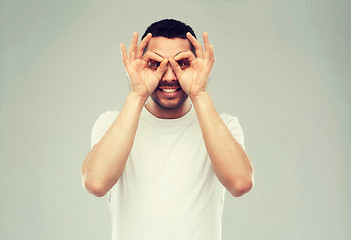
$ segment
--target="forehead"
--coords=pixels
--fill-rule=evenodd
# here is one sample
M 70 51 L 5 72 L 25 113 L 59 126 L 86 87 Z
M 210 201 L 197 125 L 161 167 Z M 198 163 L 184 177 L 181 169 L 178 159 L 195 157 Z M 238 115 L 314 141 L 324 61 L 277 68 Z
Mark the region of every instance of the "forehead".
M 176 55 L 178 53 L 182 51 L 189 51 L 191 50 L 190 43 L 188 39 L 184 39 L 178 38 L 171 39 L 163 37 L 153 37 L 149 42 L 147 48 L 148 51 L 151 51 L 156 53 L 160 55 L 165 58 L 168 57 L 172 57 Z

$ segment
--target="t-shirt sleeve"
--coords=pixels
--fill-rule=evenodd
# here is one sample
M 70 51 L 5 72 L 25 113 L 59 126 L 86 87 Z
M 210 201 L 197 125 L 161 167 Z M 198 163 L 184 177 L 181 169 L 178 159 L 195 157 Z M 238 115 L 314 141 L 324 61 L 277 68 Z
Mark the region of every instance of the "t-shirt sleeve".
M 220 116 L 225 124 L 228 128 L 232 135 L 243 148 L 245 151 L 244 140 L 244 135 L 241 126 L 238 121 L 237 117 L 229 115 L 229 114 L 224 113 L 220 115 Z
M 101 114 L 96 121 L 93 127 L 91 135 L 91 149 L 100 141 L 112 124 L 118 115 L 118 112 L 116 111 L 108 111 L 106 112 Z

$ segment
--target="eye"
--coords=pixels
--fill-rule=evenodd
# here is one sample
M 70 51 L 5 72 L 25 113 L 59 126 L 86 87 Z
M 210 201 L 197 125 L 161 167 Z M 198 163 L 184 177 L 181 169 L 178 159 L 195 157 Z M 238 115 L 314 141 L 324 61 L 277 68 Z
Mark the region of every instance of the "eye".
M 181 60 L 177 62 L 179 63 L 178 64 L 182 70 L 183 70 L 189 67 L 190 64 L 189 61 L 185 60 Z
M 159 68 L 160 62 L 155 61 L 151 61 L 148 63 L 148 67 L 153 70 L 157 70 L 158 66 Z

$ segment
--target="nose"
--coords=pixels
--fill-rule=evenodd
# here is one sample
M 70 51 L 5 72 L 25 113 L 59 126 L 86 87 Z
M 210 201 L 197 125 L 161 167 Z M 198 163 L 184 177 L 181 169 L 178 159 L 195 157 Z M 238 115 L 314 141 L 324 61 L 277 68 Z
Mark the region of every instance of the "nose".
M 169 81 L 167 82 L 176 81 L 177 79 L 177 78 L 173 70 L 172 69 L 171 65 L 168 62 L 167 69 L 164 74 L 162 78 L 163 81 Z

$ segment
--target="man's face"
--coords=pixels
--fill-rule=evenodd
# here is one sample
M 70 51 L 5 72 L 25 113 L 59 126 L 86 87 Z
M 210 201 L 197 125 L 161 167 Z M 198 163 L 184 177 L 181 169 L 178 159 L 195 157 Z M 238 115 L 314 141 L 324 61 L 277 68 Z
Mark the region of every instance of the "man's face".
M 164 110 L 174 110 L 180 107 L 184 103 L 188 96 L 182 89 L 175 74 L 172 69 L 170 64 L 168 63 L 167 69 L 160 81 L 158 86 L 151 96 L 151 98 L 158 106 Z M 179 38 L 170 39 L 163 37 L 155 37 L 150 40 L 146 49 L 159 55 L 164 58 L 169 58 L 174 57 L 179 53 L 191 50 L 190 44 L 188 40 Z M 150 62 L 149 66 L 155 70 L 157 69 L 157 63 Z M 186 64 L 182 63 L 183 67 L 182 68 L 186 67 Z

